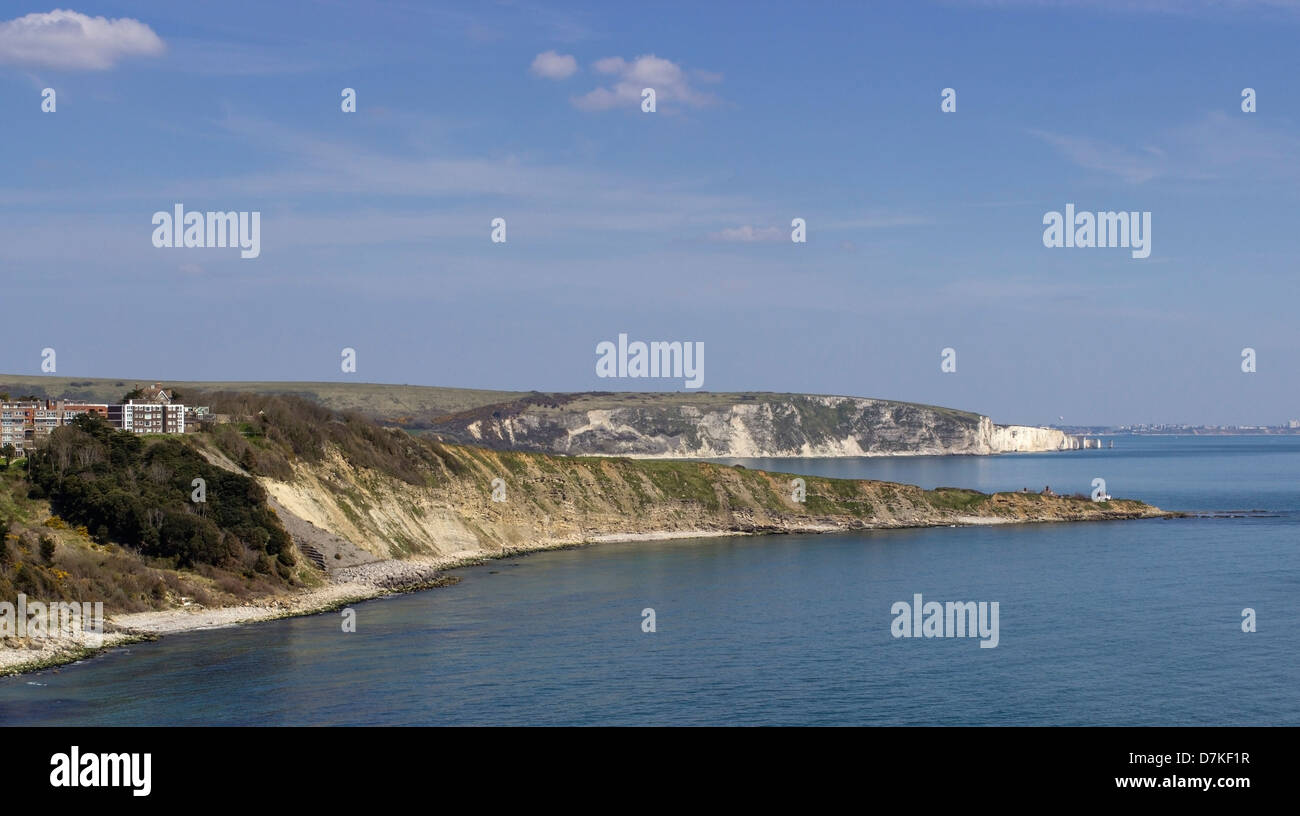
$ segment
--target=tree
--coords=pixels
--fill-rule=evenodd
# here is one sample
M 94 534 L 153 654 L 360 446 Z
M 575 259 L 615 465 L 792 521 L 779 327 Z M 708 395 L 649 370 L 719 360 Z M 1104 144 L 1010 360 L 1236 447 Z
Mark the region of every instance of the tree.
M 147 443 L 136 434 L 114 429 L 103 420 L 90 414 L 77 417 L 70 425 L 55 428 L 44 444 L 28 455 L 29 496 L 48 496 L 52 511 L 72 524 L 86 527 L 94 539 L 136 549 L 147 556 L 172 559 L 180 566 L 238 564 L 245 554 L 245 543 L 271 558 L 286 553 L 282 561 L 292 562 L 292 540 L 268 505 L 266 491 L 252 477 L 215 470 L 199 452 L 180 438 L 170 438 Z M 191 499 L 192 483 L 197 476 L 207 479 L 207 501 L 197 511 Z M 245 462 L 255 469 L 259 456 L 249 447 Z
M 12 459 L 16 454 L 16 448 L 10 443 L 5 443 L 0 449 L 0 454 L 4 457 L 6 469 L 9 466 Z

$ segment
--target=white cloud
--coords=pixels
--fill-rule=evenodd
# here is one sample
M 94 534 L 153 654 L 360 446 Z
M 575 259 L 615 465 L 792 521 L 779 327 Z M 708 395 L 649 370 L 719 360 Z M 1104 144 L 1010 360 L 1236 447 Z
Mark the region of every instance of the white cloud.
M 693 87 L 686 72 L 677 64 L 654 55 L 641 55 L 629 62 L 620 57 L 608 57 L 596 61 L 593 65 L 596 72 L 616 77 L 614 85 L 598 87 L 587 93 L 572 100 L 576 108 L 588 111 L 600 111 L 623 107 L 636 110 L 640 107 L 643 88 L 654 88 L 656 95 L 656 103 L 679 103 L 695 107 L 703 107 L 716 103 L 715 97 Z M 708 75 L 710 81 L 717 81 L 717 75 Z
M 921 216 L 900 212 L 877 210 L 859 214 L 840 220 L 828 220 L 823 224 L 820 218 L 818 222 L 821 229 L 848 230 L 881 229 L 929 225 L 934 223 L 934 219 L 927 216 Z
M 775 227 L 756 228 L 750 225 L 745 225 L 740 227 L 724 229 L 720 231 L 709 234 L 708 239 L 725 242 L 740 242 L 744 243 L 780 241 L 786 234 L 782 229 Z
M 1166 174 L 1167 158 L 1159 148 L 1149 147 L 1137 151 L 1083 137 L 1075 137 L 1032 129 L 1030 133 L 1056 148 L 1061 154 L 1076 165 L 1119 178 L 1130 184 L 1140 184 Z
M 596 71 L 607 74 L 620 73 L 626 68 L 626 61 L 619 57 L 607 57 L 596 61 L 593 66 Z
M 92 17 L 73 11 L 57 9 L 46 13 L 35 13 L 0 23 L 0 62 L 60 69 L 103 70 L 111 68 L 123 57 L 158 55 L 166 49 L 164 43 L 148 25 L 130 18 L 110 19 L 103 17 Z
M 565 79 L 574 74 L 578 68 L 576 58 L 571 55 L 561 55 L 552 50 L 538 54 L 533 61 L 530 69 L 534 75 L 549 79 Z
M 1300 155 L 1300 138 L 1284 129 L 1260 126 L 1248 116 L 1231 116 L 1219 110 L 1187 124 L 1151 136 L 1147 144 L 1128 146 L 1082 137 L 1037 130 L 1028 132 L 1054 148 L 1066 159 L 1077 166 L 1136 185 L 1156 180 L 1204 181 L 1233 179 L 1258 184 L 1294 179 Z
M 1263 11 L 1277 11 L 1290 14 L 1300 11 L 1300 3 L 1295 0 L 946 0 L 949 5 L 977 6 L 996 8 L 1033 8 L 1057 10 L 1074 10 L 1109 13 L 1142 13 L 1199 16 L 1214 13 L 1236 13 L 1253 14 Z

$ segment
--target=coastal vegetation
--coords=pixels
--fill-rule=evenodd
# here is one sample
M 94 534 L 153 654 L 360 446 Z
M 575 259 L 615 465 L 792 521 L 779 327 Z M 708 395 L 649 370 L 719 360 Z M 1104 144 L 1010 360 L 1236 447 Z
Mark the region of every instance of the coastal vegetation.
M 198 392 L 223 392 L 265 396 L 276 395 L 298 396 L 336 411 L 361 413 L 372 419 L 407 427 L 426 427 L 434 418 L 485 405 L 510 401 L 527 396 L 527 392 L 345 382 L 218 382 L 168 381 L 168 387 L 184 393 L 187 404 L 204 404 Z M 95 403 L 114 403 L 129 390 L 147 385 L 149 381 L 112 378 L 89 379 L 47 376 L 0 375 L 0 392 L 29 395 L 33 398 L 67 399 Z
M 314 577 L 298 563 L 292 541 L 267 503 L 265 490 L 250 476 L 212 467 L 188 441 L 175 437 L 145 437 L 113 429 L 97 416 L 81 416 L 70 425 L 55 429 L 46 442 L 27 458 L 2 468 L 0 483 L 0 598 L 13 599 L 19 592 L 42 600 L 102 599 L 111 611 L 135 611 L 177 604 L 184 598 L 204 603 L 225 603 L 287 590 L 312 582 Z M 195 478 L 204 480 L 204 502 L 193 501 Z
M 378 424 L 356 412 L 334 409 L 300 396 L 194 390 L 190 397 L 222 418 L 198 433 L 145 437 L 115 430 L 96 417 L 82 417 L 54 431 L 38 451 L 0 470 L 0 597 L 101 598 L 110 614 L 188 604 L 226 605 L 324 584 L 326 568 L 394 558 L 476 559 L 540 548 L 622 538 L 846 530 L 947 524 L 1139 518 L 1160 514 L 1139 502 L 1015 493 L 986 494 L 958 488 L 927 490 L 908 485 L 768 472 L 699 461 L 564 456 L 463 445 Z M 302 557 L 324 538 L 334 542 L 335 549 Z M 194 501 L 196 479 L 205 485 L 205 502 Z

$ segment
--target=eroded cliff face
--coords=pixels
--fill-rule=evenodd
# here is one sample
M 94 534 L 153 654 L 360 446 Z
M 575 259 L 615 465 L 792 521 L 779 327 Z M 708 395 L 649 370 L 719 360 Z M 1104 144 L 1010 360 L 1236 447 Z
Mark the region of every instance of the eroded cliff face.
M 664 395 L 659 398 L 619 406 L 617 398 L 582 397 L 544 402 L 524 400 L 448 417 L 435 424 L 433 429 L 447 439 L 490 447 L 576 455 L 603 455 L 658 458 L 846 457 L 884 455 L 978 454 L 1066 450 L 1071 444 L 1063 432 L 1046 428 L 995 425 L 988 417 L 938 407 L 865 398 L 796 395 L 765 397 L 722 395 L 693 399 L 689 396 Z
M 982 418 L 988 425 L 989 453 L 1055 451 L 1072 449 L 1073 443 L 1070 437 L 1060 430 L 1041 427 L 1010 425 L 995 425 L 987 418 Z
M 1086 499 L 1014 493 L 986 494 L 952 488 L 925 490 L 912 485 L 803 476 L 798 497 L 793 476 L 703 462 L 648 461 L 619 458 L 579 459 L 447 445 L 439 455 L 444 464 L 429 474 L 428 485 L 414 485 L 350 463 L 336 450 L 316 463 L 297 462 L 291 479 L 259 478 L 279 507 L 331 535 L 343 538 L 377 558 L 399 558 L 416 555 L 470 559 L 591 541 L 738 533 L 789 533 L 958 524 L 1121 519 L 1160 516 L 1162 511 L 1134 501 L 1092 502 Z

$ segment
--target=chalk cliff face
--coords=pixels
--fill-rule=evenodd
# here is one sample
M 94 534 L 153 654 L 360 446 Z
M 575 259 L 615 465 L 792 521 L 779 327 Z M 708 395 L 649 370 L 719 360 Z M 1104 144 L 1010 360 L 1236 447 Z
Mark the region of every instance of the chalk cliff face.
M 791 475 L 705 462 L 650 461 L 608 457 L 581 459 L 441 444 L 425 485 L 412 484 L 355 464 L 333 447 L 319 462 L 297 461 L 289 479 L 260 478 L 282 516 L 382 559 L 429 555 L 463 559 L 592 541 L 653 539 L 706 534 L 761 533 L 803 533 L 939 525 L 1145 518 L 1163 515 L 1162 511 L 1139 502 L 1117 499 L 1102 503 L 1080 498 L 1012 493 L 986 494 L 955 488 L 931 490 L 890 482 L 839 480 L 804 475 L 805 495 L 796 499 Z M 331 557 L 324 568 L 333 572 L 337 564 Z
M 969 454 L 1067 450 L 1072 444 L 1063 432 L 1044 428 L 996 425 L 986 416 L 937 407 L 875 399 L 831 396 L 718 394 L 607 395 L 538 396 L 439 419 L 432 430 L 452 440 L 491 447 L 575 455 L 610 455 L 658 458 L 844 457 L 882 455 Z
M 989 425 L 990 453 L 1047 451 L 1068 450 L 1078 446 L 1062 431 L 1049 428 L 1011 425 L 994 425 L 986 418 L 981 419 Z

